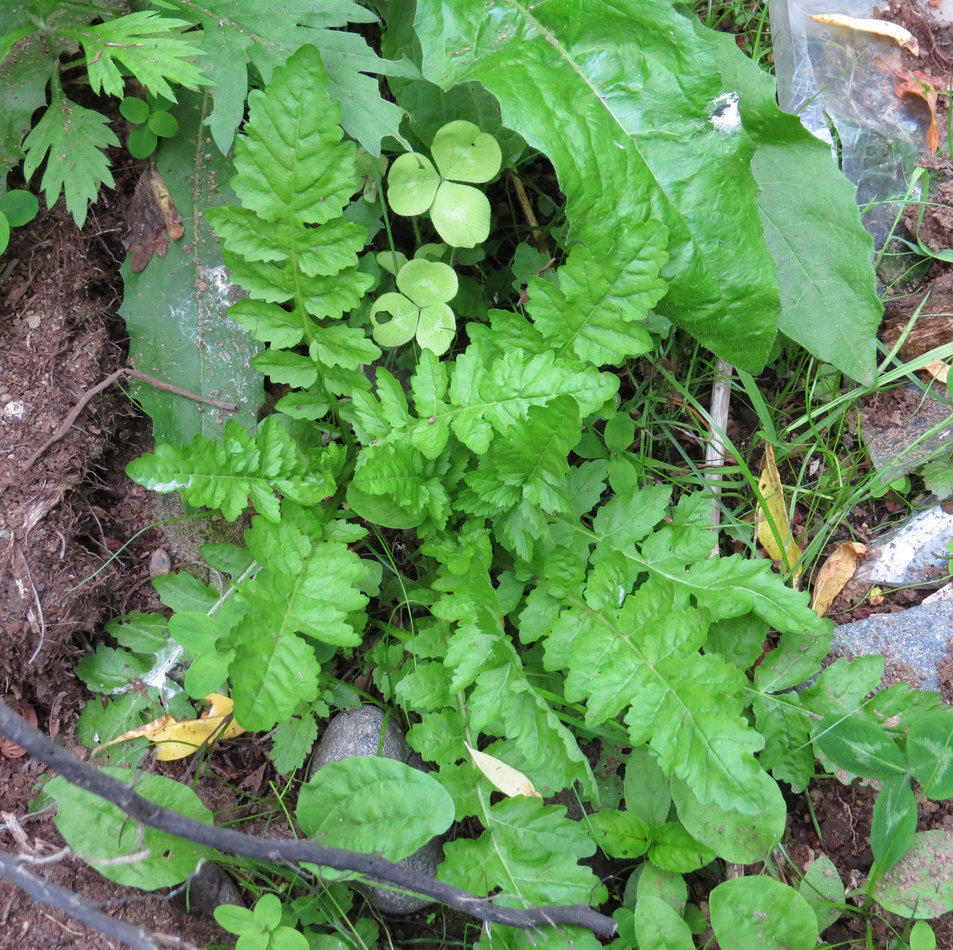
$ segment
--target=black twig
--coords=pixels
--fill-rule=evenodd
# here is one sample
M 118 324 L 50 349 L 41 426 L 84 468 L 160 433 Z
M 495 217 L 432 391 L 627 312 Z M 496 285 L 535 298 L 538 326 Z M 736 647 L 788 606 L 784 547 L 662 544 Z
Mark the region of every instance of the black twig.
M 274 862 L 312 863 L 340 870 L 354 871 L 455 908 L 483 921 L 527 929 L 551 925 L 569 925 L 584 928 L 604 937 L 614 937 L 616 926 L 613 920 L 585 905 L 552 905 L 520 909 L 501 906 L 488 897 L 479 897 L 374 855 L 323 846 L 307 840 L 277 840 L 257 837 L 199 822 L 157 805 L 137 795 L 131 786 L 104 774 L 73 756 L 0 702 L 0 733 L 57 772 L 71 783 L 100 796 L 143 824 L 226 853 Z

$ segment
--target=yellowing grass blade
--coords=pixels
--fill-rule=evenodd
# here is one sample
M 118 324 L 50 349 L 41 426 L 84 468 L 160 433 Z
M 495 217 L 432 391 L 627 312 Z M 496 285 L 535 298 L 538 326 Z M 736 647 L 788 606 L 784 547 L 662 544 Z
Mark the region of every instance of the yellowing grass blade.
M 204 699 L 212 705 L 199 719 L 178 722 L 172 716 L 167 715 L 130 731 L 98 747 L 97 751 L 117 743 L 135 738 L 143 737 L 160 746 L 156 756 L 158 761 L 169 761 L 184 758 L 194 753 L 204 745 L 210 746 L 215 740 L 237 736 L 246 731 L 232 718 L 225 727 L 225 719 L 231 715 L 233 704 L 231 699 L 220 694 L 211 694 Z
M 771 558 L 781 562 L 785 571 L 791 571 L 801 558 L 801 552 L 792 534 L 783 495 L 783 489 L 772 446 L 766 445 L 761 475 L 759 479 L 759 490 L 762 501 L 757 507 L 755 521 L 756 538 Z M 795 587 L 801 571 L 796 571 L 793 576 L 793 583 Z
M 811 607 L 820 617 L 825 615 L 834 599 L 853 576 L 856 570 L 858 557 L 867 553 L 866 545 L 855 542 L 843 542 L 824 562 L 815 579 Z
M 528 778 L 519 771 L 511 767 L 495 757 L 472 748 L 468 743 L 464 743 L 477 769 L 499 790 L 509 797 L 524 796 L 542 798 Z
M 919 56 L 920 52 L 917 40 L 910 32 L 903 27 L 885 20 L 856 18 L 851 16 L 838 14 L 818 14 L 811 15 L 811 19 L 822 23 L 840 26 L 857 31 L 870 33 L 890 38 L 902 47 L 907 49 L 915 56 Z

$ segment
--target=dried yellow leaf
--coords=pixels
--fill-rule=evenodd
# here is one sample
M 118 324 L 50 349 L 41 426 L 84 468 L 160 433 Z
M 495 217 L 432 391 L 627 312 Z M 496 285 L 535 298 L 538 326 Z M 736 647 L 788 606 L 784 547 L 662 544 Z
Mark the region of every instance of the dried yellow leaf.
M 810 16 L 813 20 L 827 24 L 840 26 L 857 31 L 870 33 L 886 37 L 893 40 L 902 47 L 907 49 L 915 56 L 919 56 L 920 52 L 917 40 L 912 33 L 903 27 L 885 20 L 860 18 L 838 14 L 818 14 Z
M 542 798 L 531 782 L 524 774 L 493 756 L 479 751 L 464 743 L 476 768 L 499 790 L 509 797 L 524 796 Z
M 761 475 L 759 479 L 759 490 L 762 501 L 756 508 L 755 525 L 756 538 L 771 558 L 781 562 L 784 570 L 791 571 L 800 560 L 801 552 L 792 534 L 786 508 L 780 476 L 776 465 L 773 446 L 766 445 Z M 792 582 L 796 585 L 801 571 L 795 571 Z
M 922 368 L 939 382 L 944 384 L 948 382 L 949 365 L 943 361 L 935 361 Z
M 170 761 L 186 757 L 219 739 L 234 738 L 245 731 L 232 717 L 225 726 L 226 719 L 232 714 L 233 704 L 231 698 L 218 694 L 211 694 L 204 699 L 212 705 L 199 719 L 178 722 L 170 714 L 132 730 L 98 747 L 97 751 L 120 742 L 142 737 L 161 746 L 155 757 L 160 761 Z
M 825 615 L 834 599 L 853 576 L 856 570 L 858 557 L 867 553 L 866 545 L 855 542 L 843 542 L 824 562 L 815 579 L 811 607 L 820 617 Z

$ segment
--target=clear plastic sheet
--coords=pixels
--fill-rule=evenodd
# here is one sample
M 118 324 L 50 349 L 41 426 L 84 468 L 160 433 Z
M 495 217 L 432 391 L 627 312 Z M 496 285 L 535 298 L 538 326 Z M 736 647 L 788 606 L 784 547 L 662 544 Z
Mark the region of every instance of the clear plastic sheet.
M 914 165 L 925 146 L 930 117 L 921 100 L 896 95 L 897 71 L 901 68 L 901 49 L 894 40 L 874 34 L 814 21 L 811 15 L 838 14 L 864 19 L 875 18 L 875 0 L 769 0 L 780 107 L 799 116 L 807 129 L 834 146 L 833 128 L 839 145 L 841 166 L 846 176 L 858 186 L 857 202 L 867 209 L 863 220 L 879 249 L 887 238 L 900 211 Z M 953 0 L 942 0 L 942 9 L 929 11 L 932 16 L 946 20 L 953 19 Z

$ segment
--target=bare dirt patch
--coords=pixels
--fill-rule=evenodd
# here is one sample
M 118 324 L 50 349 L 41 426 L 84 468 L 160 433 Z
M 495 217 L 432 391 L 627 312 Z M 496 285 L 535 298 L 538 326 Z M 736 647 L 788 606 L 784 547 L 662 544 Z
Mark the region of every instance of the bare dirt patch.
M 15 234 L 0 271 L 0 696 L 36 716 L 39 727 L 82 756 L 72 737 L 73 724 L 86 699 L 73 671 L 80 656 L 101 639 L 104 622 L 131 609 L 152 610 L 160 607 L 149 583 L 149 556 L 162 541 L 156 531 L 147 532 L 115 556 L 131 536 L 154 520 L 148 493 L 125 478 L 124 465 L 148 447 L 150 426 L 116 386 L 92 400 L 66 435 L 51 446 L 28 470 L 24 464 L 61 424 L 82 394 L 125 363 L 124 329 L 116 311 L 122 296 L 118 270 L 123 256 L 121 196 L 108 192 L 80 233 L 60 204 Z M 200 947 L 222 933 L 211 921 L 190 917 L 173 905 L 114 885 L 71 856 L 40 868 L 47 880 L 72 889 L 90 902 L 107 902 L 108 912 L 154 932 L 178 935 Z M 63 845 L 49 817 L 26 818 L 26 809 L 45 773 L 42 766 L 6 747 L 0 751 L 0 810 L 13 817 L 0 826 L 0 849 L 46 857 Z M 94 950 L 119 946 L 58 913 L 37 906 L 16 887 L 0 881 L 0 950 L 43 950 L 55 947 Z

